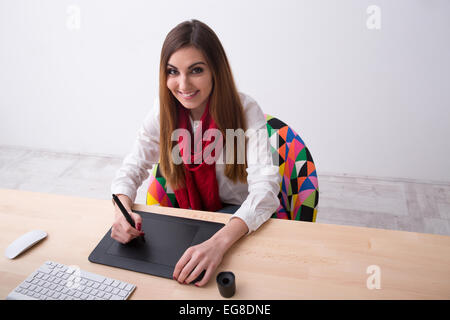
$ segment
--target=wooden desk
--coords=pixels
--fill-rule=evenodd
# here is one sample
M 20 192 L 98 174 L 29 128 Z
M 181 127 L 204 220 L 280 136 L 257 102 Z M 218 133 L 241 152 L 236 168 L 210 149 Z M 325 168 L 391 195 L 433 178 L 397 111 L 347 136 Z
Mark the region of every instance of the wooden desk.
M 236 289 L 235 299 L 450 299 L 450 237 L 445 236 L 366 228 L 271 219 L 256 232 L 240 240 L 226 255 L 216 271 L 233 271 L 236 277 Z M 111 200 L 99 200 L 13 190 L 0 190 L 0 298 L 5 298 L 8 293 L 46 260 L 51 260 L 68 265 L 77 265 L 82 269 L 135 284 L 137 288 L 130 299 L 222 299 L 213 277 L 205 287 L 199 288 L 192 285 L 181 285 L 176 281 L 92 263 L 88 261 L 88 256 L 112 225 L 113 219 Z M 12 260 L 5 258 L 4 252 L 9 243 L 27 231 L 41 229 L 48 233 L 48 237 L 27 252 Z M 231 215 L 225 214 L 156 207 L 150 209 L 158 213 L 226 223 Z M 367 279 L 372 275 L 367 273 L 367 268 L 372 265 L 379 266 L 381 273 L 381 289 L 367 289 Z M 134 209 L 145 211 L 151 208 L 143 205 L 135 205 Z

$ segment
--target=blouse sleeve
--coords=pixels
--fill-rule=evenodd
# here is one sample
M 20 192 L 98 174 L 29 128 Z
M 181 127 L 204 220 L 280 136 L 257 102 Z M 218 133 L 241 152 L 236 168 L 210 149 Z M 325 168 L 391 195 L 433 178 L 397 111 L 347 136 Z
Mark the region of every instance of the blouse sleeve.
M 273 215 L 280 204 L 278 197 L 281 179 L 279 172 L 279 167 L 274 164 L 272 157 L 265 117 L 262 111 L 254 100 L 250 100 L 249 104 L 254 104 L 246 111 L 247 123 L 251 123 L 248 127 L 246 134 L 246 151 L 248 166 L 247 170 L 248 195 L 241 206 L 231 218 L 239 217 L 247 224 L 249 231 L 247 235 L 256 230 Z
M 153 107 L 146 116 L 144 121 L 139 131 L 131 152 L 124 159 L 121 166 L 117 172 L 111 186 L 111 192 L 114 194 L 125 194 L 134 202 L 137 194 L 137 190 L 149 175 L 149 171 L 155 163 L 159 161 L 159 101 L 156 99 Z

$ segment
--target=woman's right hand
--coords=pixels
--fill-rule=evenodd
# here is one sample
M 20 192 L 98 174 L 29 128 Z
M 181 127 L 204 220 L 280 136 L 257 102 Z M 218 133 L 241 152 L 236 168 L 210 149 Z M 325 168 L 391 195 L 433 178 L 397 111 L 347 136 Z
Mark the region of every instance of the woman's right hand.
M 132 212 L 131 207 L 131 200 L 125 195 L 118 195 L 120 200 L 130 215 L 133 220 L 135 224 L 136 228 L 134 228 L 129 224 L 117 205 L 114 204 L 115 219 L 113 224 L 111 233 L 111 237 L 116 240 L 123 244 L 125 244 L 129 242 L 135 238 L 145 234 L 141 230 L 142 223 L 142 219 L 140 215 Z

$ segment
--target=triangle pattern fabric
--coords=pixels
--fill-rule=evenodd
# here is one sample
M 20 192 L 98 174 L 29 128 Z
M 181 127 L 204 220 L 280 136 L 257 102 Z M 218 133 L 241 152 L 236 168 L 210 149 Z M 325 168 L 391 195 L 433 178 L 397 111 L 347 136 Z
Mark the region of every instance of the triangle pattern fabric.
M 282 178 L 280 185 L 280 192 L 278 196 L 280 200 L 280 205 L 273 217 L 284 219 L 288 219 L 306 221 L 315 221 L 319 196 L 317 173 L 312 157 L 304 142 L 296 132 L 282 121 L 270 115 L 266 115 L 267 126 L 270 138 L 269 140 L 274 159 L 279 159 L 279 171 Z M 276 142 L 280 143 L 277 146 Z

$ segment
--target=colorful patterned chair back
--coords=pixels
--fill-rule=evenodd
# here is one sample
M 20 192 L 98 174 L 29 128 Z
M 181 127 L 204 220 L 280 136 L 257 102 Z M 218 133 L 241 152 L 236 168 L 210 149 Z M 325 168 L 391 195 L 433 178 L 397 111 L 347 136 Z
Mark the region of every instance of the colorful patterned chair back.
M 279 166 L 279 170 L 282 180 L 280 184 L 280 192 L 278 196 L 280 200 L 280 205 L 275 214 L 271 217 L 274 218 L 316 222 L 317 208 L 319 197 L 318 180 L 314 162 L 310 153 L 304 142 L 296 132 L 282 121 L 269 115 L 266 115 L 267 126 L 273 159 Z
M 277 210 L 271 217 L 275 218 L 316 222 L 317 208 L 319 196 L 317 174 L 313 160 L 309 151 L 298 134 L 277 118 L 266 115 L 267 128 L 271 146 L 271 151 L 274 158 L 274 162 L 279 164 L 279 171 L 282 178 L 279 195 L 280 205 Z M 159 169 L 159 164 L 156 164 L 152 170 L 149 186 L 147 193 L 147 205 L 158 205 L 170 207 L 179 207 L 173 192 L 167 184 Z

